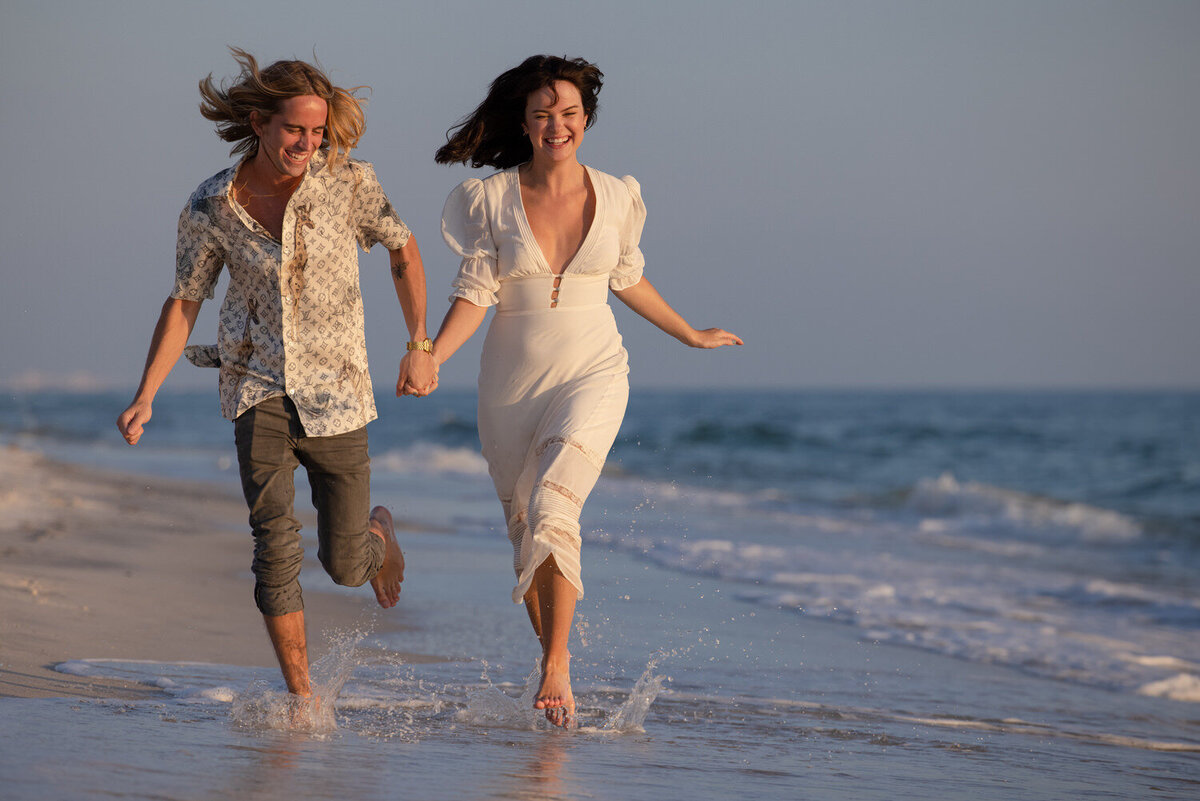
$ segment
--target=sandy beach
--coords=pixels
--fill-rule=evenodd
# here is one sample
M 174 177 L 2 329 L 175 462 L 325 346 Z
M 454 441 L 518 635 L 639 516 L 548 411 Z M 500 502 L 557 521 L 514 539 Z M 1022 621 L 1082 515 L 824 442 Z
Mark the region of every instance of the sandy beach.
M 214 662 L 244 666 L 271 666 L 276 663 L 252 598 L 251 547 L 243 498 L 228 487 L 121 474 L 52 461 L 31 452 L 7 446 L 0 453 L 0 609 L 0 696 L 21 697 L 148 698 L 161 693 L 152 687 L 109 679 L 70 676 L 53 670 L 56 664 L 78 658 Z M 348 626 L 362 617 L 371 590 L 367 587 L 360 600 L 348 595 L 314 592 L 306 594 L 309 617 L 323 628 Z M 307 570 L 308 582 L 329 579 Z M 302 520 L 309 530 L 314 520 Z

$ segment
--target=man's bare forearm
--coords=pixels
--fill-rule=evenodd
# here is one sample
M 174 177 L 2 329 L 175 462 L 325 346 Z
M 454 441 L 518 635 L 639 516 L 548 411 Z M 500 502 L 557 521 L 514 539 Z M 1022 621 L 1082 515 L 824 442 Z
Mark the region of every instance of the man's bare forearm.
M 182 353 L 198 315 L 201 303 L 170 298 L 165 302 L 153 335 L 140 384 L 135 396 L 136 400 L 151 400 L 157 392 Z
M 408 241 L 402 248 L 389 252 L 392 278 L 409 334 L 412 341 L 426 338 L 426 316 L 427 306 L 425 273 L 421 256 L 415 237 L 410 237 Z

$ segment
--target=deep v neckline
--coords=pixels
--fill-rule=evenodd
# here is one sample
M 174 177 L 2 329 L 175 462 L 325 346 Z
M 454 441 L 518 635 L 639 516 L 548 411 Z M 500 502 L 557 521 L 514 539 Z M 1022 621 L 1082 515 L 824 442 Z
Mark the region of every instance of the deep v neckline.
M 586 179 L 595 197 L 595 207 L 588 228 L 575 252 L 564 264 L 561 272 L 555 273 L 548 260 L 541 245 L 533 231 L 526 211 L 520 183 L 519 166 L 511 169 L 518 201 L 517 207 L 519 212 L 518 216 L 522 231 L 532 245 L 531 250 L 535 252 L 543 267 L 553 276 L 558 278 L 568 273 L 576 262 L 586 255 L 590 248 L 593 236 L 598 227 L 597 222 L 602 214 L 602 204 L 601 195 L 593 176 L 592 169 L 586 165 L 580 165 L 584 167 Z

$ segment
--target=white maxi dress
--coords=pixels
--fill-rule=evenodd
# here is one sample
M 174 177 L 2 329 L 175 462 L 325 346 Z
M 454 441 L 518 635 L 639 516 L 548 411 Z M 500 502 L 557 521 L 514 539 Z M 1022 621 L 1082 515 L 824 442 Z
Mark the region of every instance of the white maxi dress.
M 482 179 L 469 179 L 451 191 L 443 211 L 442 230 L 447 245 L 463 258 L 450 295 L 484 307 L 497 306 L 483 346 L 479 379 L 478 425 L 483 453 L 504 511 L 517 579 L 511 600 L 521 602 L 537 568 L 552 553 L 560 570 L 583 598 L 580 562 L 580 515 L 620 427 L 628 399 L 628 359 L 608 303 L 608 289 L 621 290 L 640 282 L 645 261 L 638 247 L 645 216 L 638 183 L 630 175 L 622 179 L 585 167 L 596 198 L 594 219 L 580 247 L 559 277 L 554 275 L 533 234 L 523 208 L 516 167 Z

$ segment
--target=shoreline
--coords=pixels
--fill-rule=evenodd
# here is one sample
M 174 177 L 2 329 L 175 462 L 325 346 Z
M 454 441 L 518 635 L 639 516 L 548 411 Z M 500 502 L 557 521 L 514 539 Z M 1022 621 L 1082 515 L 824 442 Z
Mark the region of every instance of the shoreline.
M 273 675 L 267 695 L 278 699 L 283 684 L 252 601 L 244 505 L 235 486 L 132 476 L 50 460 L 34 452 L 0 448 L 0 628 L 0 721 L 21 734 L 0 758 L 0 777 L 21 796 L 89 797 L 125 793 L 135 780 L 143 798 L 248 797 L 291 798 L 311 793 L 317 775 L 344 795 L 377 795 L 401 784 L 421 797 L 495 797 L 494 776 L 512 776 L 563 797 L 652 798 L 664 786 L 681 786 L 698 798 L 792 798 L 800 785 L 828 798 L 896 798 L 927 793 L 927 784 L 984 799 L 1055 797 L 1188 797 L 1190 768 L 1200 749 L 1187 705 L 1041 677 L 1013 667 L 964 660 L 906 645 L 870 640 L 850 625 L 760 606 L 741 596 L 747 585 L 657 566 L 631 550 L 592 549 L 589 596 L 580 602 L 573 678 L 586 726 L 568 736 L 548 730 L 531 708 L 516 708 L 537 647 L 523 612 L 510 606 L 509 548 L 505 539 L 416 528 L 403 538 L 411 569 L 400 615 L 378 614 L 372 624 L 381 660 L 355 675 L 337 712 L 338 737 L 314 737 L 251 712 L 242 718 L 227 698 L 192 701 L 160 687 L 172 662 L 213 664 L 185 680 L 187 688 L 246 686 L 247 666 Z M 313 661 L 331 646 L 317 632 L 360 628 L 375 603 L 368 591 L 334 591 L 313 560 L 305 574 Z M 127 681 L 59 674 L 55 662 L 108 658 L 125 663 Z M 628 728 L 607 729 L 637 696 L 641 717 Z M 465 766 L 447 781 L 446 760 Z M 897 772 L 921 781 L 896 785 Z
M 81 659 L 104 659 L 211 662 L 264 667 L 277 664 L 253 598 L 250 565 L 253 546 L 246 521 L 246 507 L 237 487 L 113 472 L 59 461 L 13 446 L 0 446 L 0 643 L 0 697 L 36 698 L 59 697 L 138 699 L 164 697 L 164 691 L 132 682 L 68 675 L 54 670 L 56 664 Z M 362 587 L 362 596 L 320 591 L 318 582 L 329 581 L 314 560 L 306 560 L 304 578 L 313 586 L 305 596 L 310 639 L 310 662 L 320 657 L 323 644 L 312 632 L 357 626 L 375 603 L 369 587 Z M 301 507 L 297 514 L 308 531 L 315 527 L 315 515 Z

